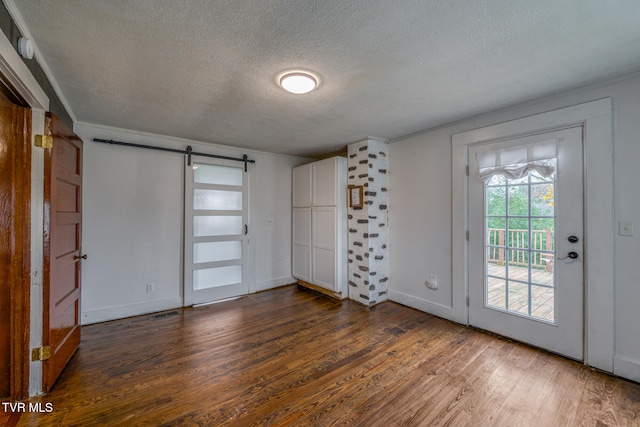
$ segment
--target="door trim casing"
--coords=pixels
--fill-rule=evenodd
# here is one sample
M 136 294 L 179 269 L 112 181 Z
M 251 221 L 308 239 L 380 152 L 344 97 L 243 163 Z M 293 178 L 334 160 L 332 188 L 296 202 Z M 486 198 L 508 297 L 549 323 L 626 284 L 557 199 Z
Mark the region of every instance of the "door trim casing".
M 509 138 L 515 138 L 577 126 L 583 126 L 584 162 L 584 226 L 585 232 L 584 245 L 585 263 L 584 358 L 585 364 L 613 373 L 614 341 L 614 237 L 613 168 L 612 99 L 608 97 L 597 100 L 452 135 L 452 306 L 453 320 L 468 325 L 468 243 L 466 237 L 468 226 L 468 179 L 466 173 L 469 146 Z M 597 268 L 589 259 L 598 259 Z
M 49 108 L 49 100 L 47 96 L 17 53 L 11 42 L 3 34 L 0 38 L 0 71 L 7 81 L 26 102 L 32 108 L 46 110 Z
M 42 248 L 42 233 L 31 233 L 30 241 L 23 244 L 30 247 L 30 290 L 21 301 L 23 311 L 29 313 L 29 324 L 20 325 L 20 333 L 28 337 L 27 345 L 14 357 L 27 366 L 24 369 L 27 384 L 21 383 L 23 389 L 20 394 L 33 396 L 41 391 L 41 371 L 40 362 L 30 362 L 30 354 L 29 347 L 38 347 L 41 343 L 42 337 L 41 314 L 42 292 L 41 282 L 42 270 L 42 253 L 36 248 Z M 12 43 L 4 34 L 0 32 L 0 73 L 17 94 L 24 100 L 32 110 L 31 123 L 26 124 L 30 131 L 31 137 L 29 142 L 33 144 L 33 135 L 43 133 L 44 127 L 44 113 L 49 107 L 49 98 L 31 73 L 26 65 L 17 53 Z M 42 211 L 43 203 L 43 170 L 44 154 L 42 149 L 32 149 L 30 163 L 31 210 L 29 220 L 32 231 L 41 229 L 43 222 L 43 215 Z
M 9 315 L 7 328 L 9 333 L 7 347 L 1 350 L 6 352 L 9 372 L 7 389 L 3 386 L 3 391 L 0 397 L 7 397 L 13 400 L 25 400 L 29 393 L 29 360 L 27 356 L 29 352 L 30 310 L 31 240 L 31 135 L 29 125 L 31 121 L 31 110 L 25 106 L 17 104 L 10 98 L 11 106 L 7 108 L 11 122 L 8 126 L 4 164 L 9 167 L 3 170 L 3 207 L 8 215 L 3 221 L 3 240 L 8 236 L 8 247 L 3 248 L 9 257 L 7 277 L 3 277 L 3 292 L 8 291 L 8 300 L 3 308 L 7 310 Z

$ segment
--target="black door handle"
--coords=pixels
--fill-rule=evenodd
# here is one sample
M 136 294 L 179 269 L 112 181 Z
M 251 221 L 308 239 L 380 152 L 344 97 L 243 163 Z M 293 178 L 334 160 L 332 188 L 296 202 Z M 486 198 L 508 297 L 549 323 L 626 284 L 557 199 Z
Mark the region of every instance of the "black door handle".
M 578 253 L 572 251 L 567 254 L 567 256 L 560 258 L 557 259 L 559 260 L 563 260 L 568 258 L 572 259 L 576 259 L 579 257 Z

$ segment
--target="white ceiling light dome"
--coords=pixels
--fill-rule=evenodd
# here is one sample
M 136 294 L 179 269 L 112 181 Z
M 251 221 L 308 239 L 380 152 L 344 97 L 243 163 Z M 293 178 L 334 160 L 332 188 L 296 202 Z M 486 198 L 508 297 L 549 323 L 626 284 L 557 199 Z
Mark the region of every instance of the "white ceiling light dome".
M 282 72 L 278 77 L 278 84 L 285 90 L 294 94 L 304 94 L 316 89 L 319 83 L 318 77 L 313 73 L 307 71 L 297 70 Z

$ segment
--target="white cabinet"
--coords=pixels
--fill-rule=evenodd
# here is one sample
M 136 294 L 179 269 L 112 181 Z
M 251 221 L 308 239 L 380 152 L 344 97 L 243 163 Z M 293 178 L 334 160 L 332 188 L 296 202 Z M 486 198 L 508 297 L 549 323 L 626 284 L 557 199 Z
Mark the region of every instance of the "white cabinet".
M 347 231 L 346 186 L 347 160 L 341 157 L 334 157 L 293 168 L 293 212 L 292 273 L 294 277 L 305 283 L 328 290 L 330 294 L 340 298 L 348 297 L 347 280 Z

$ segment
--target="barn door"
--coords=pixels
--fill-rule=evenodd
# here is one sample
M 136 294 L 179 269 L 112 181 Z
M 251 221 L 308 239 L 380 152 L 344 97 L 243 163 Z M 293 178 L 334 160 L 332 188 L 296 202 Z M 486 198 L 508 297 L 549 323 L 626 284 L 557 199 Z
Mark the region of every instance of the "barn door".
M 185 279 L 184 286 L 185 306 L 209 302 L 247 294 L 248 290 L 246 257 L 248 241 L 248 186 L 247 173 L 236 163 L 193 156 L 193 165 L 185 164 Z
M 51 113 L 47 113 L 47 128 L 53 137 L 53 148 L 45 150 L 44 217 L 44 303 L 43 347 L 49 354 L 49 358 L 43 361 L 43 391 L 49 391 L 80 344 L 80 313 L 81 265 L 86 256 L 81 253 L 82 198 L 82 141 Z

